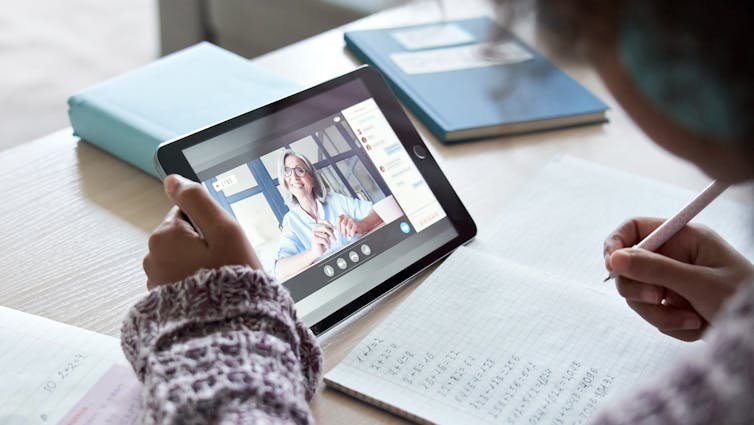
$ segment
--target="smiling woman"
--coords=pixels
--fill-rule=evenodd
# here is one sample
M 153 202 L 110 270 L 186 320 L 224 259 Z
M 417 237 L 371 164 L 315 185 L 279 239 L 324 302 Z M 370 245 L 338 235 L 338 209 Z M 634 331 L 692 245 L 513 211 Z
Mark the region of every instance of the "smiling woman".
M 382 220 L 373 208 L 371 202 L 349 197 L 328 190 L 312 164 L 307 157 L 290 149 L 284 149 L 280 154 L 278 175 L 282 178 L 281 188 L 290 209 L 283 218 L 281 226 L 282 232 L 275 264 L 275 273 L 279 279 L 284 280 L 330 254 L 335 252 L 382 224 Z

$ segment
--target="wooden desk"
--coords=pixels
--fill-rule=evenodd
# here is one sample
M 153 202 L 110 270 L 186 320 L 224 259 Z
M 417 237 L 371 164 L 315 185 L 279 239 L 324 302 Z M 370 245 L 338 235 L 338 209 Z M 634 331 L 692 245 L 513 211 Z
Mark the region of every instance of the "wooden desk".
M 148 236 L 170 207 L 157 180 L 70 135 L 70 129 L 65 129 L 0 154 L 0 267 L 1 271 L 0 304 L 117 337 L 124 312 L 147 291 L 141 261 L 146 252 Z M 479 226 L 479 238 L 483 240 L 498 211 L 523 183 L 557 154 L 564 153 L 698 190 L 708 181 L 700 172 L 656 147 L 632 125 L 588 67 L 560 62 L 555 62 L 611 105 L 609 124 L 448 146 L 437 143 L 421 125 L 417 124 L 431 150 Z M 357 64 L 343 48 L 342 29 L 336 29 L 256 59 L 252 62 L 303 84 L 312 84 L 353 69 Z M 418 283 L 413 282 L 380 301 L 323 338 L 326 360 L 325 370 L 329 370 Z M 316 417 L 321 424 L 395 423 L 403 420 L 323 387 L 312 403 Z M 349 29 L 394 25 L 438 18 L 438 12 L 423 2 L 370 17 L 349 25 Z M 448 9 L 449 16 L 473 16 L 479 12 L 465 4 Z M 744 200 L 748 189 L 736 189 L 724 196 Z M 522 36 L 536 45 L 532 29 L 523 27 Z

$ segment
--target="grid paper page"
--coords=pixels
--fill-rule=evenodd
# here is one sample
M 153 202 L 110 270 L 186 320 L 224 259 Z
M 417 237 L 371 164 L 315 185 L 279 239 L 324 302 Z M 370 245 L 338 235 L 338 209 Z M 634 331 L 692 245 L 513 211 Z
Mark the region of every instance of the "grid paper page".
M 134 424 L 140 411 L 141 387 L 122 353 L 118 339 L 0 306 L 0 383 L 0 424 L 6 425 L 107 423 L 113 425 Z
M 599 287 L 607 293 L 616 293 L 613 284 L 596 285 L 607 276 L 602 255 L 604 239 L 625 220 L 635 216 L 671 217 L 698 193 L 664 183 L 619 171 L 568 156 L 561 156 L 552 161 L 520 191 L 519 195 L 501 209 L 496 223 L 486 234 L 481 234 L 474 243 L 475 248 L 564 278 Z M 754 221 L 752 210 L 738 203 L 717 199 L 691 221 L 709 226 L 750 259 L 754 259 L 754 233 L 751 226 Z
M 652 375 L 683 352 L 693 349 L 695 344 L 683 343 L 661 334 L 632 313 L 617 296 L 608 296 L 589 286 L 560 280 L 550 275 L 464 247 L 453 254 L 405 301 L 349 354 L 345 360 L 325 376 L 327 383 L 377 404 L 419 421 L 443 424 L 473 423 L 584 424 L 610 396 Z

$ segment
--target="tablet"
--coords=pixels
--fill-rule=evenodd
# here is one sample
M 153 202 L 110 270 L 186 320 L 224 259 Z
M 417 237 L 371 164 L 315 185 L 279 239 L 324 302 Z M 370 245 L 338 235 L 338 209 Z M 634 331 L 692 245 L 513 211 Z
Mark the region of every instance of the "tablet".
M 176 173 L 203 184 L 218 203 L 237 219 L 255 249 L 265 270 L 278 278 L 294 298 L 299 317 L 318 335 L 473 238 L 477 227 L 382 77 L 372 68 L 364 66 L 349 73 L 231 119 L 161 144 L 154 157 L 160 176 Z

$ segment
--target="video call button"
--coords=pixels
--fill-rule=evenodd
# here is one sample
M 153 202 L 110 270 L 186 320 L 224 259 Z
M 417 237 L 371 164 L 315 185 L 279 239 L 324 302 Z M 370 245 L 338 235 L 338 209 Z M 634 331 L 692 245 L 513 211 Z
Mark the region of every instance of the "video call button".
M 361 251 L 363 255 L 367 256 L 371 254 L 371 248 L 366 244 L 362 244 L 360 248 Z
M 348 255 L 351 261 L 354 263 L 358 262 L 360 258 L 358 254 L 354 251 L 350 251 Z
M 347 268 L 347 261 L 342 258 L 338 258 L 336 261 L 336 263 L 339 268 L 343 270 Z
M 324 273 L 326 276 L 330 277 L 334 276 L 335 272 L 334 268 L 333 267 L 329 265 L 325 265 L 323 269 Z
M 409 233 L 411 229 L 409 224 L 405 222 L 401 222 L 400 224 L 400 228 L 403 233 L 407 234 Z

